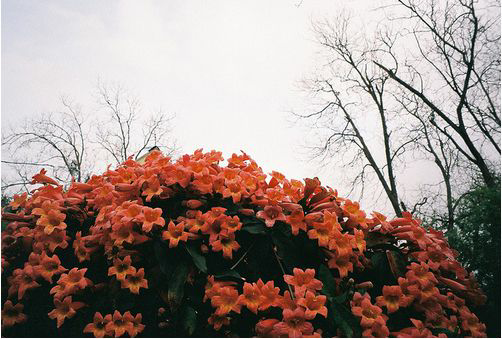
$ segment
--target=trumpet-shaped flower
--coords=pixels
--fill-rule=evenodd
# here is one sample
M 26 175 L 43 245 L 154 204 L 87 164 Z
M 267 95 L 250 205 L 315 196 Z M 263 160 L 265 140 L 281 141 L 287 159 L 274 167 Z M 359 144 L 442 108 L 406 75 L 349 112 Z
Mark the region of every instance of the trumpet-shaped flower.
M 112 316 L 109 314 L 104 317 L 102 315 L 100 312 L 96 312 L 93 318 L 93 322 L 86 325 L 83 331 L 83 333 L 91 333 L 97 338 L 102 338 L 106 336 L 111 336 L 112 332 L 105 329 L 106 325 L 112 320 Z
M 146 279 L 144 279 L 144 275 L 145 273 L 143 267 L 136 272 L 128 274 L 125 278 L 126 279 L 121 280 L 121 284 L 122 288 L 127 288 L 132 292 L 130 293 L 139 294 L 140 287 L 141 288 L 148 288 L 148 283 Z
M 4 304 L 2 309 L 1 316 L 2 328 L 10 327 L 18 323 L 22 323 L 27 320 L 27 316 L 22 312 L 25 305 L 19 303 L 14 305 L 11 300 L 7 300 Z
M 57 319 L 57 328 L 61 327 L 67 317 L 69 319 L 75 315 L 77 310 L 85 306 L 85 304 L 81 302 L 72 302 L 72 297 L 68 296 L 62 301 L 56 298 L 54 300 L 55 309 L 48 313 L 50 319 Z
M 173 221 L 170 221 L 167 230 L 162 232 L 162 238 L 169 241 L 169 246 L 170 248 L 177 247 L 180 240 L 185 242 L 188 240 L 188 236 L 189 234 L 184 230 L 185 224 L 184 222 L 180 222 L 176 226 Z

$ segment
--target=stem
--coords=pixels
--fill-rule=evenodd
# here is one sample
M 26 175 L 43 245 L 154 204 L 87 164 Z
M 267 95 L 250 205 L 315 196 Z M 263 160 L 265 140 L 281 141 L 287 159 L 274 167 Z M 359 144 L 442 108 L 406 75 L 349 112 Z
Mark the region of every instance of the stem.
M 230 269 L 231 270 L 232 270 L 243 260 L 250 250 L 254 245 L 256 243 L 256 239 L 255 242 L 253 242 L 243 255 Z
M 284 276 L 285 275 L 286 275 L 285 271 L 280 260 L 279 256 L 278 256 L 274 245 L 273 251 L 277 261 Z M 295 300 L 295 297 L 292 289 L 290 285 L 287 283 L 290 294 L 292 299 Z

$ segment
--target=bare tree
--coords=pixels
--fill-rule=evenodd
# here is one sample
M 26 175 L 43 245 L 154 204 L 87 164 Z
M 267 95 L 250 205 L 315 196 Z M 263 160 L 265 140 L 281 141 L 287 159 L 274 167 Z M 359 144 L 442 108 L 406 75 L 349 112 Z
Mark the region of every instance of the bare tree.
M 125 161 L 130 155 L 135 154 L 136 160 L 144 150 L 152 146 L 157 146 L 165 151 L 166 155 L 172 155 L 177 150 L 176 143 L 168 138 L 170 131 L 170 124 L 174 116 L 168 116 L 160 110 L 157 113 L 149 115 L 147 119 L 140 120 L 141 112 L 141 105 L 138 99 L 130 94 L 120 85 L 105 85 L 98 83 L 98 102 L 104 112 L 105 120 L 103 124 L 98 124 L 96 142 L 118 163 Z M 142 130 L 142 139 L 137 134 L 138 130 Z
M 106 108 L 100 112 L 101 122 L 90 124 L 89 114 L 84 115 L 80 107 L 66 99 L 61 99 L 63 110 L 59 112 L 42 114 L 41 116 L 28 120 L 21 126 L 17 126 L 2 134 L 2 146 L 4 153 L 2 164 L 9 167 L 8 175 L 2 174 L 2 189 L 15 189 L 28 191 L 32 176 L 42 168 L 49 170 L 49 174 L 65 185 L 73 178 L 79 182 L 89 177 L 96 165 L 96 160 L 101 151 L 113 158 L 118 164 L 124 161 L 135 152 L 137 156 L 152 146 L 158 146 L 167 154 L 172 154 L 177 150 L 175 142 L 170 139 L 170 124 L 173 116 L 167 116 L 160 111 L 141 120 L 143 115 L 140 109 L 139 100 L 130 95 L 121 87 L 112 88 L 99 84 L 98 89 L 101 107 Z M 93 155 L 89 157 L 91 150 Z
M 372 38 L 364 34 L 364 29 L 353 29 L 347 16 L 342 15 L 334 19 L 314 23 L 314 30 L 326 56 L 327 62 L 320 74 L 305 83 L 309 91 L 314 95 L 316 108 L 311 112 L 296 115 L 312 122 L 314 129 L 324 129 L 317 146 L 312 147 L 314 155 L 324 160 L 334 158 L 345 166 L 358 164 L 359 170 L 351 184 L 363 188 L 370 167 L 378 185 L 383 189 L 397 216 L 406 208 L 404 189 L 398 194 L 400 165 L 413 161 L 414 153 L 419 152 L 436 165 L 443 179 L 444 188 L 442 192 L 448 212 L 447 229 L 453 226 L 455 204 L 461 196 L 453 187 L 460 165 L 469 168 L 472 175 L 480 174 L 488 185 L 495 185 L 494 174 L 500 171 L 496 160 L 500 155 L 500 107 L 499 103 L 500 71 L 498 15 L 479 15 L 481 5 L 468 0 L 440 2 L 431 1 L 398 0 L 385 22 L 379 24 Z M 413 204 L 412 211 L 427 204 L 427 197 Z
M 314 155 L 325 159 L 335 156 L 340 160 L 340 155 L 353 154 L 343 162 L 344 166 L 358 164 L 361 168 L 351 186 L 359 185 L 363 186 L 368 175 L 367 169 L 370 168 L 391 204 L 396 215 L 401 216 L 403 203 L 398 191 L 396 169 L 399 165 L 399 158 L 405 153 L 406 149 L 412 147 L 415 139 L 404 138 L 400 132 L 399 117 L 393 107 L 393 97 L 388 94 L 389 76 L 373 64 L 374 59 L 388 58 L 393 42 L 387 39 L 386 44 L 372 43 L 363 36 L 351 35 L 349 16 L 342 14 L 332 22 L 326 20 L 313 25 L 319 43 L 329 52 L 327 70 L 315 78 L 305 81 L 306 87 L 318 101 L 319 108 L 307 114 L 296 114 L 300 118 L 314 121 L 316 126 L 327 130 L 319 145 L 313 147 Z
M 15 182 L 3 182 L 2 189 L 15 186 L 24 186 L 29 183 L 28 175 L 34 171 L 27 168 L 29 167 L 37 171 L 44 166 L 52 170 L 51 175 L 60 181 L 67 182 L 73 177 L 80 182 L 87 168 L 83 165 L 86 160 L 88 130 L 87 125 L 79 106 L 72 103 L 63 97 L 61 101 L 64 111 L 53 113 L 43 114 L 39 117 L 28 120 L 20 127 L 10 129 L 9 133 L 2 135 L 2 146 L 5 152 L 2 163 L 14 168 L 18 178 Z
M 417 52 L 415 56 L 401 61 L 405 71 L 401 71 L 394 65 L 387 65 L 375 60 L 375 64 L 384 71 L 400 87 L 402 95 L 412 95 L 424 104 L 423 116 L 430 114 L 429 122 L 450 141 L 462 156 L 475 166 L 489 187 L 496 184 L 493 173 L 497 166 L 491 163 L 489 154 L 495 152 L 500 157 L 500 36 L 499 15 L 490 14 L 478 3 L 473 0 L 461 0 L 441 2 L 433 1 L 397 0 L 406 11 L 406 15 L 394 17 L 393 20 L 404 20 L 410 28 L 403 36 L 413 39 Z M 479 11 L 485 11 L 484 15 L 480 15 Z

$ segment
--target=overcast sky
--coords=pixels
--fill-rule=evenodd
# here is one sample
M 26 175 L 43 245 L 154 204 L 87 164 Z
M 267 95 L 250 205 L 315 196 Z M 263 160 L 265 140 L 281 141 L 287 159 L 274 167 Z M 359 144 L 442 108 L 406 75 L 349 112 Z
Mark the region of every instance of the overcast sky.
M 65 95 L 83 105 L 83 111 L 92 112 L 97 108 L 93 94 L 98 78 L 104 81 L 121 83 L 140 98 L 146 113 L 160 107 L 167 113 L 176 113 L 173 134 L 184 154 L 199 148 L 221 150 L 226 158 L 242 149 L 252 156 L 265 171 L 278 170 L 290 178 L 319 177 L 323 184 L 337 188 L 343 197 L 349 191 L 329 168 L 320 169 L 316 163 L 306 161 L 299 147 L 312 136 L 300 127 L 289 124 L 290 112 L 304 105 L 305 99 L 297 84 L 303 77 L 311 73 L 319 62 L 319 46 L 315 43 L 311 25 L 312 20 L 335 16 L 343 7 L 369 22 L 379 15 L 371 10 L 380 2 L 349 0 L 320 0 L 266 1 L 127 1 L 51 1 L 3 0 L 2 5 L 2 125 L 16 124 L 24 118 L 60 108 L 59 97 Z M 373 201 L 364 208 L 370 211 L 382 205 Z

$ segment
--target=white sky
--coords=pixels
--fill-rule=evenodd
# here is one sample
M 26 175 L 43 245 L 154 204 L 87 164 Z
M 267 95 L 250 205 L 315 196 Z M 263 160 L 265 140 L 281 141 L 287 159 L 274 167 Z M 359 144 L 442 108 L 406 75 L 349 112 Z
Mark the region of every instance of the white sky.
M 92 95 L 98 79 L 121 83 L 140 98 L 147 112 L 162 107 L 165 112 L 176 114 L 174 134 L 183 153 L 189 153 L 198 148 L 221 150 L 226 158 L 242 149 L 252 156 L 265 171 L 278 170 L 290 178 L 320 177 L 322 183 L 338 189 L 342 197 L 349 191 L 329 168 L 320 169 L 300 154 L 300 147 L 310 136 L 306 131 L 287 123 L 291 112 L 306 103 L 297 83 L 319 64 L 319 46 L 315 43 L 310 21 L 333 16 L 344 7 L 368 21 L 374 20 L 377 13 L 371 11 L 380 1 L 334 0 L 306 0 L 298 7 L 299 0 L 231 1 L 128 1 L 72 1 L 3 0 L 2 5 L 2 79 L 1 104 L 3 125 L 15 124 L 24 118 L 60 108 L 59 96 L 66 95 L 82 104 L 84 111 L 92 112 L 97 105 Z M 368 211 L 385 208 L 382 203 L 372 201 L 362 205 Z

